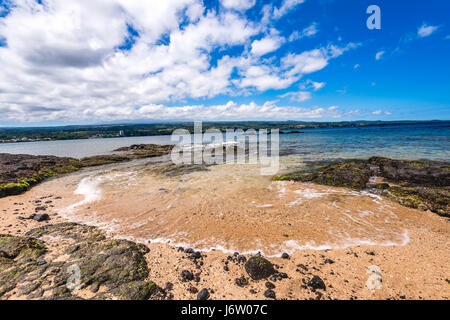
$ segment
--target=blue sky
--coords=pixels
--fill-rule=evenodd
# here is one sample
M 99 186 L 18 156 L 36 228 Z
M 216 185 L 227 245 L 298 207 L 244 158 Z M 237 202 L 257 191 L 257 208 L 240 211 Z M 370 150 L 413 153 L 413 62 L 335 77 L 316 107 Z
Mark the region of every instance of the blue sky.
M 206 1 L 196 0 L 158 1 L 117 0 L 108 3 L 98 0 L 35 1 L 27 0 L 8 1 L 0 0 L 0 111 L 3 115 L 0 126 L 21 125 L 85 123 L 134 120 L 302 120 L 309 121 L 450 119 L 450 62 L 450 28 L 449 24 L 450 2 L 445 0 L 423 1 L 282 0 L 278 1 L 240 0 Z M 369 30 L 366 25 L 368 5 L 377 4 L 381 11 L 381 30 Z

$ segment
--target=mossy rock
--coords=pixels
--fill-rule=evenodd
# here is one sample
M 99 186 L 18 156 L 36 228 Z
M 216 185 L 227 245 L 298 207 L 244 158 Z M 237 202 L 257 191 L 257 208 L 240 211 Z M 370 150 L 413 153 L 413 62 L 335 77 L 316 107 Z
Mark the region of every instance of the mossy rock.
M 312 182 L 320 184 L 341 187 L 346 187 L 356 189 L 364 189 L 369 181 L 371 175 L 371 171 L 366 162 L 362 160 L 348 160 L 330 164 L 325 166 L 308 168 L 301 171 L 274 177 L 273 179 L 279 181 L 288 180 L 304 182 Z
M 270 276 L 275 273 L 275 270 L 273 264 L 262 256 L 252 256 L 245 264 L 245 269 L 246 271 L 252 279 L 257 280 L 268 278 Z
M 147 300 L 156 293 L 161 290 L 156 284 L 152 282 L 140 281 L 132 281 L 134 282 L 129 282 L 122 285 L 117 288 L 112 290 L 112 293 L 117 296 L 124 300 Z
M 387 195 L 391 197 L 394 200 L 405 206 L 412 208 L 431 211 L 445 217 L 450 217 L 450 191 L 448 187 L 442 188 L 418 187 L 408 187 L 392 186 L 387 189 Z
M 39 257 L 46 253 L 47 249 L 44 243 L 40 240 L 9 235 L 0 235 L 0 254 L 1 258 L 23 260 L 23 259 L 30 260 L 35 260 Z
M 48 225 L 30 230 L 26 234 L 26 236 L 36 238 L 40 238 L 46 235 L 58 236 L 72 239 L 76 241 L 98 241 L 106 239 L 105 233 L 93 226 L 82 225 L 75 223 L 66 222 L 52 225 Z
M 147 263 L 144 255 L 150 250 L 144 245 L 135 243 L 127 240 L 113 239 L 107 239 L 102 231 L 95 227 L 81 225 L 73 223 L 62 223 L 54 225 L 47 225 L 27 232 L 28 237 L 18 237 L 7 235 L 0 235 L 0 297 L 4 298 L 10 296 L 12 291 L 37 299 L 42 298 L 60 300 L 68 300 L 81 299 L 68 288 L 67 284 L 73 275 L 73 267 L 77 267 L 80 273 L 80 288 L 86 288 L 94 284 L 103 288 L 101 293 L 95 294 L 94 299 L 116 299 L 137 300 L 153 298 L 159 299 L 163 297 L 163 292 L 155 283 L 146 280 L 149 274 Z M 45 239 L 45 235 L 70 239 L 72 244 L 54 258 L 51 254 L 45 258 L 52 257 L 53 261 L 46 261 L 42 259 L 47 250 L 44 242 L 35 238 Z
M 78 266 L 81 272 L 81 286 L 86 287 L 94 283 L 105 285 L 111 289 L 121 286 L 123 284 L 134 281 L 143 280 L 148 276 L 148 271 L 147 264 L 144 257 L 145 250 L 139 245 L 127 240 L 105 240 L 94 242 L 85 242 L 75 245 L 79 247 L 71 253 L 65 265 L 68 267 L 74 265 Z M 67 278 L 66 274 L 62 273 L 59 276 L 63 282 Z
M 380 171 L 381 176 L 390 181 L 406 183 L 411 186 L 413 185 L 417 186 L 440 187 L 450 186 L 450 165 L 446 163 L 424 160 L 395 160 L 387 158 L 377 157 L 373 157 L 368 160 L 369 164 L 378 166 Z

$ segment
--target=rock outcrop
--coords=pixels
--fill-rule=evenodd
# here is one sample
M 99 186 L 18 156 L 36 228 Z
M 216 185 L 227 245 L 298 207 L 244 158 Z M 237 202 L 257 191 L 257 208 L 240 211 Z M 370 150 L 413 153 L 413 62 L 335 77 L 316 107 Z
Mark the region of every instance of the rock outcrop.
M 128 147 L 118 149 L 117 152 L 123 152 L 123 154 L 102 155 L 83 158 L 81 159 L 67 158 L 52 156 L 38 156 L 18 154 L 4 154 L 0 153 L 0 197 L 20 194 L 48 178 L 55 176 L 74 172 L 83 168 L 103 165 L 127 161 L 144 158 L 161 156 L 169 153 L 173 147 L 172 145 L 135 145 Z
M 12 295 L 25 296 L 29 299 L 82 299 L 77 293 L 85 289 L 90 293 L 90 299 L 119 299 L 134 300 L 159 299 L 164 298 L 164 291 L 154 283 L 145 279 L 150 275 L 144 255 L 149 251 L 146 246 L 125 240 L 107 239 L 102 231 L 94 227 L 86 226 L 73 223 L 60 223 L 31 230 L 23 237 L 7 235 L 0 235 L 0 298 L 7 298 Z M 52 241 L 58 241 L 57 250 L 52 248 Z
M 379 157 L 373 157 L 368 159 L 355 159 L 338 161 L 330 164 L 314 163 L 307 166 L 304 170 L 274 177 L 274 180 L 290 180 L 342 187 L 346 187 L 358 190 L 367 189 L 390 198 L 408 207 L 431 211 L 443 216 L 450 217 L 450 164 L 423 160 L 395 160 Z M 378 178 L 383 180 L 382 182 L 372 183 L 370 178 Z

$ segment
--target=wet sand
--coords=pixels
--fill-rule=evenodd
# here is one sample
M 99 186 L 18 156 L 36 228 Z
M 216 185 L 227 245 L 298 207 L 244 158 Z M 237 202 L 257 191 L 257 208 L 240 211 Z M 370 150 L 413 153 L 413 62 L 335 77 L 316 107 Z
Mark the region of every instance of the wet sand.
M 302 299 L 317 298 L 319 294 L 305 288 L 304 283 L 316 275 L 322 278 L 327 288 L 321 292 L 323 299 L 448 299 L 450 295 L 450 269 L 448 265 L 450 254 L 450 231 L 449 220 L 432 213 L 406 208 L 379 197 L 345 189 L 289 182 L 272 182 L 269 178 L 260 176 L 248 166 L 235 167 L 215 166 L 208 171 L 168 178 L 155 175 L 141 167 L 125 167 L 112 170 L 90 170 L 50 180 L 39 185 L 22 195 L 0 199 L 0 234 L 24 235 L 30 229 L 67 220 L 95 225 L 108 231 L 111 237 L 127 238 L 146 243 L 151 251 L 146 256 L 150 271 L 149 279 L 164 287 L 168 281 L 173 284 L 173 299 L 196 299 L 195 289 L 187 290 L 192 286 L 199 290 L 206 288 L 212 289 L 211 299 L 264 299 L 266 280 L 250 281 L 245 287 L 236 286 L 235 279 L 244 276 L 248 278 L 242 263 L 238 264 L 228 258 L 234 250 L 249 256 L 260 250 L 289 277 L 273 283 L 277 299 Z M 18 220 L 18 217 L 28 217 L 42 203 L 46 205 L 51 221 Z M 185 252 L 178 250 L 179 246 L 203 249 L 202 265 L 197 267 Z M 199 282 L 182 282 L 180 275 L 184 269 L 199 274 Z M 380 287 L 372 290 L 367 287 L 374 270 L 379 270 Z M 290 252 L 290 259 L 280 259 L 281 252 Z M 83 297 L 89 298 L 92 293 L 84 292 Z

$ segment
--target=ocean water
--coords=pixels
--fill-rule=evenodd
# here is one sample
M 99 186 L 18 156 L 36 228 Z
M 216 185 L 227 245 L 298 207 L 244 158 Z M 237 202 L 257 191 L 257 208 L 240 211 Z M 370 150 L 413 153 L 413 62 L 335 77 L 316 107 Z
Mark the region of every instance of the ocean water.
M 381 156 L 402 159 L 424 159 L 450 161 L 450 122 L 435 123 L 361 127 L 314 129 L 302 129 L 302 133 L 284 134 L 280 136 L 280 155 L 295 155 L 305 160 L 311 160 L 358 157 Z M 171 144 L 171 136 L 150 136 L 148 137 L 131 137 L 100 139 L 70 140 L 15 143 L 0 144 L 0 153 L 66 156 L 78 158 L 103 154 L 109 154 L 115 149 L 133 144 Z
M 168 243 L 175 246 L 191 247 L 201 251 L 218 250 L 229 252 L 254 253 L 259 251 L 268 256 L 278 256 L 283 252 L 311 249 L 321 250 L 352 247 L 361 245 L 402 246 L 409 242 L 410 220 L 414 219 L 421 226 L 429 217 L 421 212 L 408 208 L 365 190 L 361 191 L 290 181 L 272 181 L 271 176 L 261 175 L 263 164 L 231 163 L 221 164 L 175 176 L 163 174 L 172 164 L 168 155 L 160 158 L 145 159 L 84 170 L 45 182 L 34 189 L 46 194 L 61 195 L 68 205 L 58 212 L 69 221 L 98 226 L 113 236 L 145 243 Z M 280 152 L 279 171 L 283 172 L 303 166 L 303 161 L 339 158 L 378 156 L 397 158 L 420 158 L 450 161 L 450 124 L 440 124 L 328 129 L 306 129 L 301 133 L 280 135 Z M 121 138 L 8 144 L 0 145 L 0 152 L 51 154 L 78 157 L 107 153 L 119 147 L 137 143 L 171 143 L 170 136 Z

